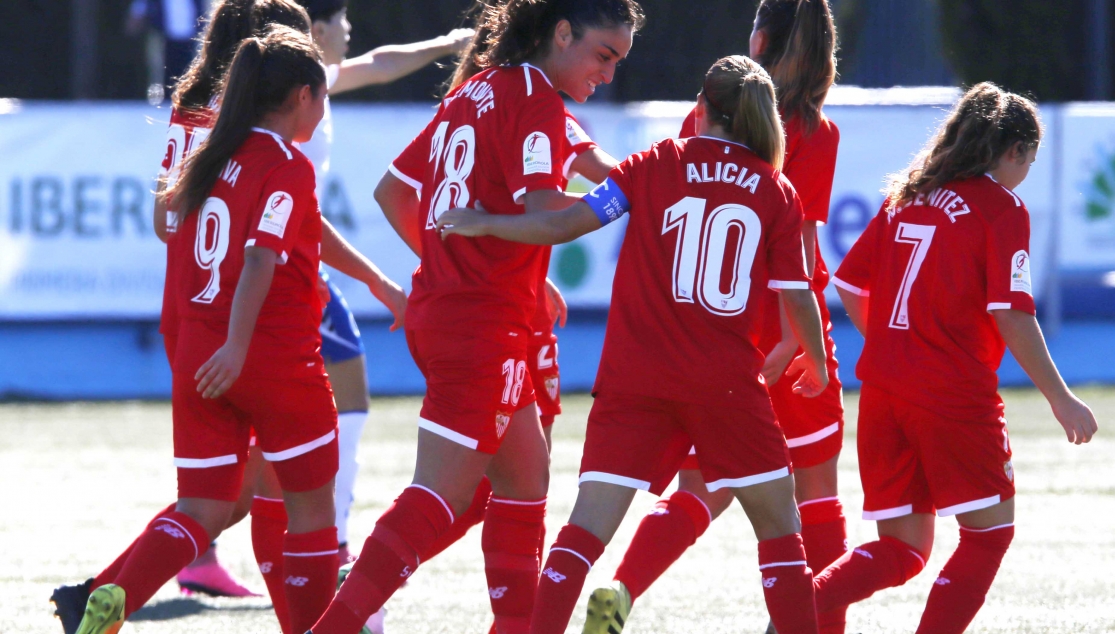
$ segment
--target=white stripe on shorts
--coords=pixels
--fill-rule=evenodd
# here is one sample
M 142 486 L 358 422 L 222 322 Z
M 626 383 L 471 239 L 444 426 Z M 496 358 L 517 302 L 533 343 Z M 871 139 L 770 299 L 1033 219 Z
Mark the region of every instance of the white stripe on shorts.
M 839 431 L 839 421 L 816 432 L 804 436 L 793 438 L 786 438 L 787 447 L 793 448 L 815 443 Z
M 476 450 L 478 446 L 478 440 L 470 438 L 427 419 L 419 417 L 418 427 L 464 446 L 470 449 Z
M 601 482 L 613 484 L 630 488 L 649 491 L 651 484 L 650 482 L 627 477 L 597 471 L 581 473 L 579 480 L 579 485 L 588 482 Z
M 236 464 L 239 458 L 234 454 L 220 456 L 212 458 L 200 459 L 174 457 L 174 464 L 176 468 L 196 469 L 216 467 Z
M 262 452 L 263 457 L 267 460 L 274 462 L 287 460 L 307 453 L 315 449 L 328 444 L 336 438 L 336 430 L 332 430 L 323 436 L 303 444 L 283 451 L 271 453 L 267 452 Z
M 990 497 L 972 501 L 937 510 L 937 516 L 942 517 L 950 516 L 982 509 L 1001 503 L 1001 495 L 995 495 Z
M 771 472 L 764 473 L 733 479 L 723 479 L 706 484 L 707 490 L 711 493 L 723 488 L 739 488 L 756 485 L 789 476 L 790 472 L 788 466 Z
M 862 515 L 864 520 L 878 521 L 900 517 L 912 514 L 913 512 L 912 504 L 909 505 L 876 511 L 870 511 L 864 510 Z

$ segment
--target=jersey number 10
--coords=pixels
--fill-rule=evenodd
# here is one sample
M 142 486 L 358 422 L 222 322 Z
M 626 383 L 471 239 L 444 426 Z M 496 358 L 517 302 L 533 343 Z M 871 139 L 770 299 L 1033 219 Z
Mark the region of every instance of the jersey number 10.
M 761 221 L 752 209 L 738 204 L 725 204 L 716 208 L 706 217 L 707 199 L 687 197 L 665 210 L 662 231 L 664 236 L 677 228 L 678 236 L 673 265 L 673 295 L 676 302 L 693 304 L 696 298 L 708 311 L 721 316 L 739 315 L 746 309 L 751 286 L 750 272 L 756 255 L 762 230 Z M 733 228 L 740 233 L 733 253 L 727 252 Z M 723 283 L 726 264 L 732 267 L 726 290 Z

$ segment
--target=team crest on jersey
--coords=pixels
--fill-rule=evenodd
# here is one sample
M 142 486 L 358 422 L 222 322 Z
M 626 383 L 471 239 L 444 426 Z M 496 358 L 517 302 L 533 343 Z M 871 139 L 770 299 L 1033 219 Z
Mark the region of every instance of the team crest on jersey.
M 544 380 L 544 383 L 546 391 L 552 401 L 557 401 L 559 390 L 559 377 L 549 377 Z
M 1012 462 L 1013 461 L 1009 460 L 1004 463 L 1004 470 L 1007 477 L 1009 481 L 1014 482 L 1014 471 Z
M 1025 250 L 1020 250 L 1015 253 L 1012 259 L 1011 272 L 1011 283 L 1010 290 L 1022 292 L 1032 296 L 1032 290 L 1030 270 L 1030 258 L 1028 254 Z
M 550 139 L 545 133 L 539 132 L 529 134 L 524 142 L 523 149 L 523 156 L 524 176 L 539 173 L 552 174 L 551 148 Z
M 511 415 L 501 412 L 497 412 L 495 418 L 497 437 L 502 438 L 511 420 Z
M 293 208 L 293 199 L 291 195 L 282 191 L 276 191 L 270 196 L 265 204 L 263 214 L 258 229 L 264 232 L 270 233 L 279 237 L 283 236 Z

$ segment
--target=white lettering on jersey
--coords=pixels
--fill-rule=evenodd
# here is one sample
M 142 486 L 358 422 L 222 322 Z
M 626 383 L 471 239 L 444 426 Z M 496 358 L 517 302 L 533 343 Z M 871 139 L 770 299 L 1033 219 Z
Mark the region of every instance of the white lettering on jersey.
M 707 183 L 714 182 L 733 183 L 743 188 L 748 189 L 754 194 L 760 182 L 760 176 L 756 174 L 748 175 L 747 168 L 730 163 L 717 162 L 710 172 L 709 163 L 701 163 L 699 170 L 696 164 L 686 163 L 687 183 Z
M 277 191 L 270 196 L 265 204 L 264 211 L 259 225 L 258 230 L 276 235 L 281 238 L 283 236 L 293 208 L 293 199 L 290 194 L 282 191 Z
M 1032 296 L 1032 289 L 1030 269 L 1030 258 L 1026 250 L 1018 250 L 1012 258 L 1010 290 L 1013 292 L 1023 292 Z
M 229 160 L 228 164 L 225 167 L 220 174 L 220 178 L 224 180 L 234 187 L 242 169 L 240 164 L 233 160 Z
M 495 105 L 494 96 L 494 91 L 488 82 L 481 81 L 479 82 L 471 82 L 462 88 L 460 92 L 453 97 L 466 97 L 472 100 L 476 105 L 478 118 L 488 111 L 494 109 Z
M 539 173 L 552 174 L 552 166 L 551 147 L 549 138 L 544 132 L 533 132 L 526 137 L 523 146 L 523 156 L 524 176 Z
M 969 206 L 958 194 L 948 189 L 938 188 L 926 194 L 918 194 L 909 204 L 902 207 L 924 205 L 932 206 L 941 210 L 949 217 L 950 222 L 955 223 L 958 217 L 971 213 Z

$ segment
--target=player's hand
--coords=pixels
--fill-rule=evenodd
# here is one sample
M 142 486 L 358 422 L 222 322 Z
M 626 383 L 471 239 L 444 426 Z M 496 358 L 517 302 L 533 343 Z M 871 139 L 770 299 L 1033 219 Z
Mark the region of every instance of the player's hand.
M 556 313 L 558 326 L 564 328 L 567 322 L 568 308 L 566 303 L 560 291 L 550 279 L 546 277 L 546 296 L 548 309 L 552 315 Z
M 444 36 L 449 53 L 454 54 L 459 54 L 463 52 L 474 37 L 475 31 L 471 28 L 459 28 L 451 31 Z
M 767 385 L 771 386 L 778 382 L 786 372 L 789 365 L 797 351 L 798 346 L 796 341 L 780 341 L 767 356 L 761 372 Z
M 443 240 L 449 235 L 455 234 L 467 237 L 478 237 L 487 235 L 485 220 L 488 215 L 477 202 L 477 209 L 457 208 L 443 212 L 437 221 L 437 228 Z
M 1098 425 L 1093 413 L 1087 405 L 1070 392 L 1065 397 L 1051 403 L 1055 417 L 1064 429 L 1069 442 L 1079 445 L 1090 441 L 1092 437 L 1098 430 Z
M 380 300 L 391 312 L 394 317 L 394 323 L 390 326 L 389 330 L 393 332 L 405 326 L 405 317 L 408 299 L 404 290 L 393 282 L 388 281 L 384 286 L 381 292 Z
M 194 378 L 198 381 L 197 391 L 202 394 L 203 398 L 217 398 L 224 394 L 240 376 L 248 349 L 226 343 L 216 351 L 197 371 Z
M 811 359 L 804 353 L 794 359 L 786 371 L 786 375 L 794 375 L 801 371 L 802 375 L 795 383 L 792 389 L 793 393 L 808 398 L 814 398 L 823 393 L 827 386 L 829 379 L 824 359 L 819 362 Z
M 331 293 L 328 285 L 322 277 L 318 276 L 317 281 L 316 288 L 319 298 L 322 302 L 323 308 L 328 305 L 331 299 Z

